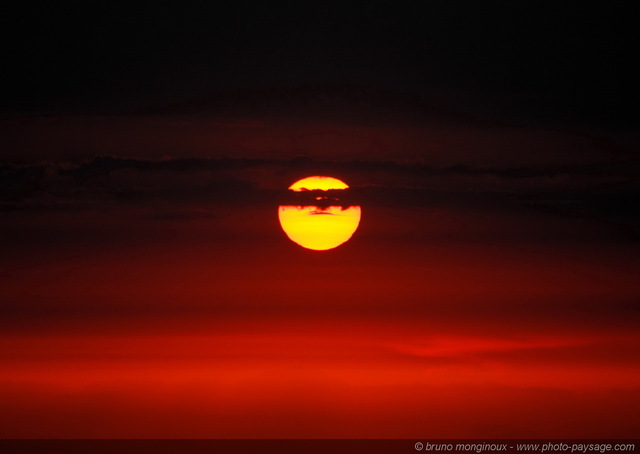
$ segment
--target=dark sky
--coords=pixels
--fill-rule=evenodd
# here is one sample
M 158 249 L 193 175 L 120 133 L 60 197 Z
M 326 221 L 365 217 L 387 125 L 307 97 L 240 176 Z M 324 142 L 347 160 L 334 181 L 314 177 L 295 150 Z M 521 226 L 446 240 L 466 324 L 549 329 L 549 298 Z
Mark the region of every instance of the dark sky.
M 113 112 L 152 107 L 237 89 L 261 90 L 286 87 L 346 84 L 410 93 L 428 103 L 485 117 L 574 127 L 634 129 L 638 73 L 633 64 L 638 42 L 635 8 L 601 4 L 589 7 L 578 1 L 542 5 L 536 2 L 387 2 L 363 5 L 359 2 L 338 5 L 306 2 L 293 7 L 260 2 L 202 2 L 197 4 L 142 2 L 133 4 L 58 4 L 37 8 L 27 4 L 11 7 L 4 15 L 2 113 L 81 111 Z
M 575 200 L 577 193 L 606 198 L 599 202 L 629 216 L 637 188 L 638 124 L 636 115 L 638 74 L 633 61 L 639 41 L 634 8 L 607 5 L 589 6 L 576 2 L 547 5 L 531 2 L 420 2 L 334 5 L 322 2 L 283 7 L 259 2 L 167 4 L 110 2 L 102 4 L 13 5 L 5 15 L 0 131 L 3 197 L 12 208 L 34 200 L 62 200 L 85 193 L 110 198 L 119 193 L 170 191 L 180 195 L 198 191 L 203 180 L 192 172 L 215 172 L 201 177 L 221 184 L 230 179 L 255 188 L 283 188 L 309 171 L 346 172 L 342 175 L 355 186 L 374 184 L 386 190 L 408 187 L 420 190 L 543 194 L 557 201 Z M 176 159 L 160 171 L 146 160 Z M 87 177 L 64 173 L 62 169 L 91 169 Z M 391 166 L 361 166 L 362 161 L 393 162 Z M 253 162 L 216 162 L 221 158 L 257 159 Z M 190 190 L 173 188 L 172 183 L 194 185 Z M 155 171 L 159 182 L 144 183 Z

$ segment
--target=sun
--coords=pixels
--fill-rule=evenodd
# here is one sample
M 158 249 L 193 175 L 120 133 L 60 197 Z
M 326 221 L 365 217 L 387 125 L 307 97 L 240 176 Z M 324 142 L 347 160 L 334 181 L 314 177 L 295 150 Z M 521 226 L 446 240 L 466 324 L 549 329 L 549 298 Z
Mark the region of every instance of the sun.
M 361 206 L 345 206 L 340 200 L 340 196 L 349 186 L 341 180 L 326 176 L 312 176 L 297 181 L 288 188 L 294 193 L 298 193 L 300 204 L 280 205 L 278 209 L 279 220 L 282 228 L 290 240 L 307 249 L 321 251 L 333 249 L 348 241 L 358 228 L 361 217 Z
M 325 191 L 330 190 L 341 190 L 350 188 L 347 184 L 340 180 L 332 177 L 322 176 L 310 176 L 297 181 L 289 187 L 289 190 L 300 192 L 306 190 L 321 190 Z

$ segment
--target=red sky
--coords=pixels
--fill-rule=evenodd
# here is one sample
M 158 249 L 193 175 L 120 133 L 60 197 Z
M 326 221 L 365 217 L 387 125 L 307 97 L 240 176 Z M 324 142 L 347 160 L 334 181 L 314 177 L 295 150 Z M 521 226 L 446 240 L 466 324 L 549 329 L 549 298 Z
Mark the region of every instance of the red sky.
M 297 247 L 279 231 L 275 207 L 230 207 L 217 210 L 214 217 L 157 221 L 144 216 L 138 207 L 113 206 L 96 210 L 5 214 L 3 249 L 9 252 L 1 275 L 4 306 L 0 343 L 1 437 L 161 437 L 247 438 L 544 437 L 634 437 L 640 400 L 638 355 L 640 344 L 637 327 L 638 251 L 636 243 L 621 243 L 610 235 L 610 228 L 588 220 L 562 217 L 521 209 L 364 207 L 361 228 L 349 243 L 330 252 L 313 252 Z

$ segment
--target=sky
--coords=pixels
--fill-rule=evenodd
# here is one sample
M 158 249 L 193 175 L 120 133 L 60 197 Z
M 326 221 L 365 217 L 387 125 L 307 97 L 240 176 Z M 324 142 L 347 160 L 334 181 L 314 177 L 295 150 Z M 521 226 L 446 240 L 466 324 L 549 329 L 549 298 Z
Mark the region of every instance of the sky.
M 311 3 L 288 8 L 253 1 L 230 4 L 59 4 L 38 9 L 14 4 L 3 17 L 3 79 L 0 109 L 0 438 L 638 438 L 637 419 L 640 406 L 639 270 L 637 71 L 632 64 L 639 38 L 632 8 L 609 5 L 457 2 L 346 4 Z M 360 226 L 349 242 L 327 252 L 309 251 L 287 240 L 276 213 L 292 182 L 311 175 L 330 175 L 348 183 L 349 200 L 363 209 Z

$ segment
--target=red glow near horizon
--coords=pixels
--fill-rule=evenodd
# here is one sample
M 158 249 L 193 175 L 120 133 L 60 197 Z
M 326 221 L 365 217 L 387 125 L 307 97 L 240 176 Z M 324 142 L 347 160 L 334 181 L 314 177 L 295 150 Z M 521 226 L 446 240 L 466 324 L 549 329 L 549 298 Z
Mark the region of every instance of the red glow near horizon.
M 637 326 L 627 307 L 638 292 L 636 251 L 611 244 L 545 244 L 539 241 L 462 241 L 440 236 L 458 225 L 473 225 L 474 232 L 483 231 L 482 218 L 455 211 L 441 216 L 372 209 L 358 241 L 325 255 L 285 247 L 270 206 L 259 212 L 244 211 L 190 222 L 155 224 L 128 215 L 124 225 L 99 212 L 66 220 L 66 213 L 48 215 L 50 223 L 90 231 L 126 225 L 124 239 L 82 242 L 80 236 L 53 244 L 42 242 L 38 255 L 18 256 L 2 278 L 1 298 L 14 314 L 0 337 L 0 432 L 3 437 L 136 438 L 387 438 L 632 437 L 636 430 L 632 412 L 640 405 Z M 535 232 L 560 228 L 541 219 Z M 510 218 L 502 217 L 502 229 L 511 230 Z

